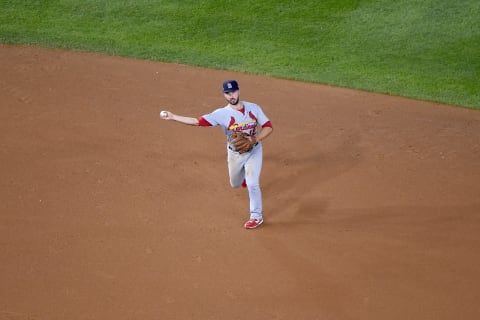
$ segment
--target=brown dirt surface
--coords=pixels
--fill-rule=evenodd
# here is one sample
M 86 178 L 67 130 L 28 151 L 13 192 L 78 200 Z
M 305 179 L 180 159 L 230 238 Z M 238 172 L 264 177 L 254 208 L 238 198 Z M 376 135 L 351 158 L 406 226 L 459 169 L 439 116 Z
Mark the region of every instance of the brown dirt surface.
M 480 111 L 353 90 L 194 67 L 59 50 L 0 45 L 0 146 L 0 319 L 116 319 L 251 319 L 400 319 L 480 319 Z M 257 230 L 246 230 L 241 226 L 248 217 L 248 201 L 246 189 L 230 189 L 226 165 L 225 138 L 220 128 L 191 127 L 159 119 L 159 110 L 167 109 L 186 116 L 201 116 L 225 104 L 220 83 L 233 77 L 240 82 L 242 99 L 260 104 L 276 128 L 264 144 L 262 183 L 265 223 Z

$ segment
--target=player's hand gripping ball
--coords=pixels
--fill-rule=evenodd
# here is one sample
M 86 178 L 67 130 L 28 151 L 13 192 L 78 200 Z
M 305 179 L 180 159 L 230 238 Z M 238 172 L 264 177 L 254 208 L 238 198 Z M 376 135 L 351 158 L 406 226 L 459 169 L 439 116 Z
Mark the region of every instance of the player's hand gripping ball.
M 255 138 L 255 137 L 250 136 L 243 132 L 233 132 L 231 136 L 231 143 L 236 151 L 240 153 L 241 154 L 248 152 L 254 147 L 257 142 Z
M 168 112 L 166 111 L 161 111 L 160 113 L 160 117 L 164 119 L 168 117 Z

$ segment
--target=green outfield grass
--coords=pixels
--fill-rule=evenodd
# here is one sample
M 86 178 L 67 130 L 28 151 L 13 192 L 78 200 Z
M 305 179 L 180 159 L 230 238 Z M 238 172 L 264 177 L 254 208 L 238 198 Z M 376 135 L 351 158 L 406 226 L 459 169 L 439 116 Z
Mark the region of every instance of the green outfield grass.
M 25 44 L 102 52 L 109 54 L 172 62 L 328 84 L 409 97 L 480 109 L 480 1 L 476 0 L 359 0 L 355 1 L 329 0 L 276 1 L 268 0 L 220 1 L 184 0 L 180 1 L 144 0 L 42 0 L 0 0 L 0 43 Z

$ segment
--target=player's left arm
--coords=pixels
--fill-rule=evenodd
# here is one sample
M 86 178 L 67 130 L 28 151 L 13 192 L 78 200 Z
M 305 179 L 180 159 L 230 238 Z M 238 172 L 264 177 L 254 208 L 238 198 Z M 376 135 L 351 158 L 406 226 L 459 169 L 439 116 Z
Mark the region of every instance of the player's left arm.
M 265 124 L 264 124 L 259 132 L 256 137 L 256 141 L 259 142 L 263 140 L 269 136 L 273 131 L 273 127 L 269 121 Z
M 256 114 L 257 122 L 257 123 L 261 125 L 261 128 L 257 134 L 255 138 L 256 138 L 256 142 L 259 142 L 263 140 L 269 136 L 273 131 L 273 127 L 271 122 L 270 121 L 270 120 L 265 114 L 262 109 L 262 108 L 258 107 L 258 110 Z

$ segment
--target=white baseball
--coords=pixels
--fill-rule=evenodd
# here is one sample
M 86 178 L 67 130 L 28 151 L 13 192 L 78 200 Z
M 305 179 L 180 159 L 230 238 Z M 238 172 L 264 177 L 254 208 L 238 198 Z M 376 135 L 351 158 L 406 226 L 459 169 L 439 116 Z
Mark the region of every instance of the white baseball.
M 166 111 L 162 111 L 161 110 L 160 115 L 162 118 L 166 118 L 168 116 L 168 112 Z

